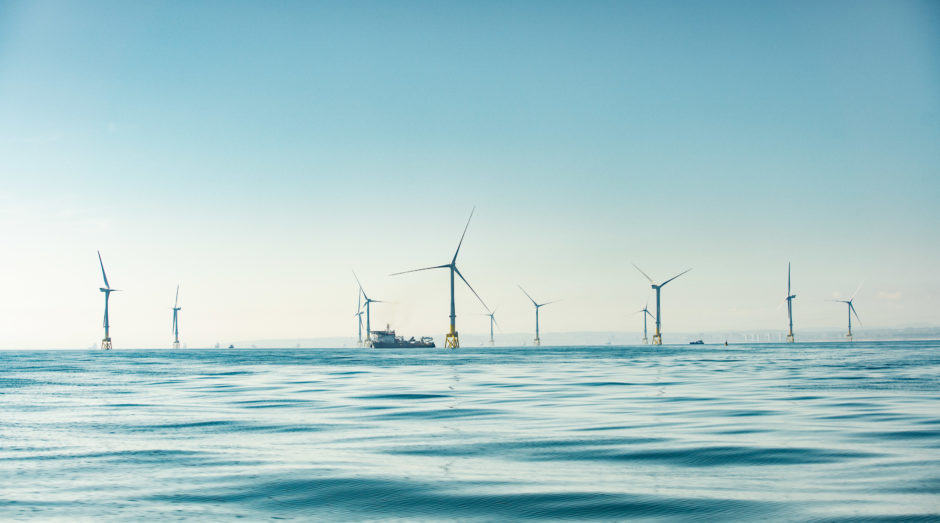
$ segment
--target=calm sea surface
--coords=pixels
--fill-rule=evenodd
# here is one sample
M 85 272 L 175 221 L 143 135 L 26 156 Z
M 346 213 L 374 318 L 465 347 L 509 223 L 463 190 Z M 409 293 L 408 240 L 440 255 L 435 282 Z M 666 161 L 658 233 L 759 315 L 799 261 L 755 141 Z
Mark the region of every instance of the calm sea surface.
M 0 352 L 0 520 L 229 520 L 234 519 L 499 521 L 525 519 L 775 520 L 940 520 L 940 342 L 864 343 L 849 344 L 701 346 L 371 350 L 197 350 Z

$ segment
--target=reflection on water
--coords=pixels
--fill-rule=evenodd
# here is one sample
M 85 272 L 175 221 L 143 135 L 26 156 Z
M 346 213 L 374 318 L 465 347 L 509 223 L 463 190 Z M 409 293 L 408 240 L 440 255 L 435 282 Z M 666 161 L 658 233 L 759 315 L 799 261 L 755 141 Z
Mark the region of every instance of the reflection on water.
M 350 520 L 372 519 L 461 520 L 634 518 L 727 520 L 780 519 L 937 518 L 940 510 L 940 343 L 929 342 L 857 344 L 720 346 L 365 350 L 232 350 L 69 352 L 0 352 L 0 519 L 283 518 Z

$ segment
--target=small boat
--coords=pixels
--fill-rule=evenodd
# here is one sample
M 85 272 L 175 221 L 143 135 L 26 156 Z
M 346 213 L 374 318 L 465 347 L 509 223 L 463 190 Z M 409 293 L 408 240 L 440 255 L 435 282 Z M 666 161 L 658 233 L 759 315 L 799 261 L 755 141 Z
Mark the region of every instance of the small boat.
M 371 346 L 374 348 L 412 348 L 435 347 L 435 343 L 433 342 L 433 338 L 425 336 L 417 340 L 413 337 L 406 341 L 402 336 L 396 336 L 396 332 L 387 325 L 385 330 L 375 330 L 371 331 Z
M 702 345 L 704 344 L 703 340 L 699 339 L 700 340 L 693 341 L 688 344 L 692 345 Z

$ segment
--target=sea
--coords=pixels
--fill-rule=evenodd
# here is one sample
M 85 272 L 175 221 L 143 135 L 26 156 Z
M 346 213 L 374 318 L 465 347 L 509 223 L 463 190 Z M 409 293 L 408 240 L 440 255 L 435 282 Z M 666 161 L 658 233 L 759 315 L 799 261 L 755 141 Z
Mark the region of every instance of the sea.
M 781 344 L 397 349 L 325 349 L 0 351 L 0 521 L 222 521 L 245 520 L 350 521 L 588 521 L 940 521 L 940 341 Z

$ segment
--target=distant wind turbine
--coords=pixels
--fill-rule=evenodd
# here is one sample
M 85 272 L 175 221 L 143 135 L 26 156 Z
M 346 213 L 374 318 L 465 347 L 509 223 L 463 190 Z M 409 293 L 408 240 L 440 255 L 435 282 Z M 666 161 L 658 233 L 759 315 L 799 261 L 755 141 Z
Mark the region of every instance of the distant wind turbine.
M 179 283 L 176 290 L 176 296 L 173 309 L 173 319 L 172 323 L 174 336 L 173 349 L 179 349 L 180 345 L 178 331 L 178 311 L 182 310 L 178 305 Z
M 656 284 L 646 273 L 635 264 L 632 265 L 651 282 L 651 288 L 656 292 L 656 313 L 655 317 L 656 323 L 656 331 L 653 337 L 653 345 L 662 345 L 661 332 L 661 298 L 660 294 L 661 288 L 673 280 L 686 273 L 692 270 L 691 268 L 686 270 L 667 280 L 660 284 Z
M 536 320 L 535 325 L 535 333 L 534 346 L 540 346 L 539 327 L 539 309 L 544 306 L 557 302 L 557 300 L 540 304 L 538 303 L 519 285 L 520 290 L 528 297 L 533 304 L 535 308 L 535 316 Z
M 853 341 L 851 314 L 854 314 L 860 325 L 862 323 L 854 307 L 853 301 L 863 285 L 860 283 L 856 290 L 848 300 L 828 300 L 831 301 L 838 302 L 847 304 L 848 324 L 848 331 L 846 335 L 847 341 Z
M 365 299 L 366 315 L 366 329 L 367 337 L 364 346 L 370 348 L 372 347 L 371 334 L 370 303 L 385 303 L 381 301 L 370 299 L 365 292 L 354 271 L 353 273 L 359 287 L 360 292 Z
M 104 329 L 104 338 L 102 339 L 101 350 L 112 350 L 112 342 L 109 333 L 109 297 L 111 292 L 117 292 L 120 290 L 111 288 L 108 282 L 100 253 L 98 250 L 99 263 L 101 267 L 105 287 L 98 289 L 105 294 L 105 304 L 103 325 Z
M 487 316 L 488 316 L 490 320 L 490 337 L 489 341 L 491 347 L 495 345 L 494 336 L 494 325 L 497 324 L 495 317 L 495 309 L 491 312 L 481 314 Z
M 792 344 L 795 340 L 793 330 L 792 307 L 792 301 L 796 296 L 795 294 L 791 294 L 791 266 L 788 262 L 788 279 L 787 296 L 785 300 L 787 304 L 787 308 L 789 324 L 789 332 L 787 336 L 787 342 Z
M 357 293 L 358 303 L 357 308 L 357 312 L 354 316 L 358 318 L 358 342 L 357 346 L 361 348 L 363 346 L 362 331 L 362 313 L 363 315 L 361 299 L 362 301 L 362 294 L 361 289 Z
M 643 317 L 644 321 L 644 330 L 643 343 L 644 345 L 649 343 L 647 335 L 647 316 L 652 317 L 653 316 L 648 309 L 648 302 L 644 307 L 644 308 L 633 314 L 644 313 Z
M 460 277 L 489 313 L 489 309 L 485 303 L 460 272 L 456 265 L 456 260 L 466 233 L 475 208 L 471 212 L 457 248 L 450 263 L 442 265 L 423 268 L 395 273 L 391 274 L 391 276 L 427 270 L 442 268 L 446 268 L 450 269 L 450 325 L 448 334 L 446 335 L 445 348 L 459 348 L 459 337 L 456 327 L 456 319 L 454 289 L 454 274 Z

